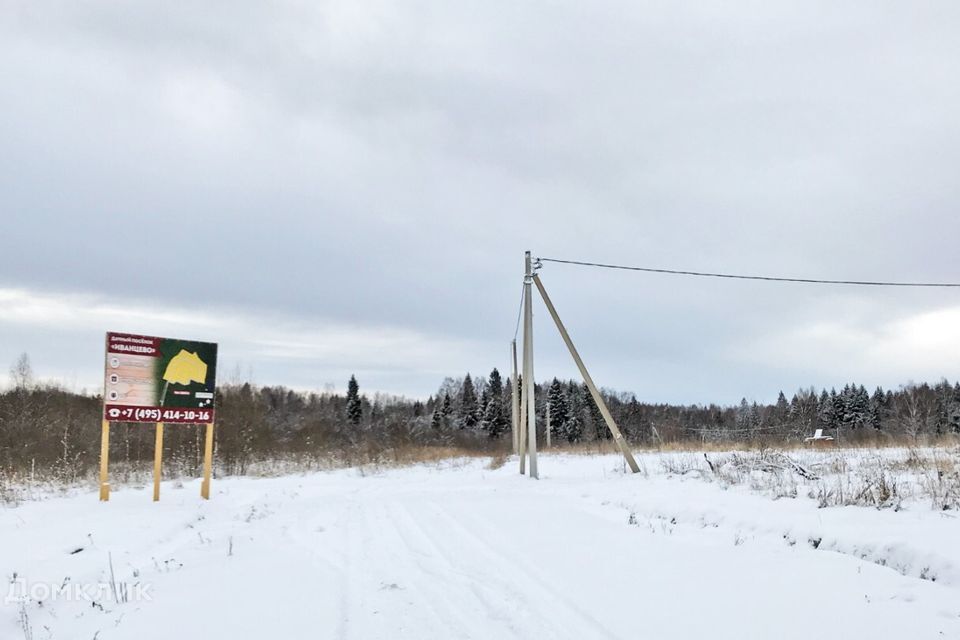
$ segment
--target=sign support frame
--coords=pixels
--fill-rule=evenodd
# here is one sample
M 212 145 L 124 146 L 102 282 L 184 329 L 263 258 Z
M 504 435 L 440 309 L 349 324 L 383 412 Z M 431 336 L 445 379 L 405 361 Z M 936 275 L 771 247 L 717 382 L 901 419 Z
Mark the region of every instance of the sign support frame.
M 210 489 L 212 470 L 212 464 L 214 441 L 214 422 L 206 424 L 204 456 L 203 479 L 201 485 L 201 497 L 206 500 L 210 500 Z
M 159 421 L 156 425 L 155 442 L 155 448 L 153 478 L 154 482 L 153 487 L 153 502 L 159 501 L 160 495 L 160 487 L 162 472 L 162 461 L 163 445 L 164 423 Z
M 104 419 L 102 422 L 101 437 L 100 468 L 100 474 L 99 497 L 100 501 L 108 501 L 110 495 L 109 472 L 109 450 L 110 428 L 110 422 Z

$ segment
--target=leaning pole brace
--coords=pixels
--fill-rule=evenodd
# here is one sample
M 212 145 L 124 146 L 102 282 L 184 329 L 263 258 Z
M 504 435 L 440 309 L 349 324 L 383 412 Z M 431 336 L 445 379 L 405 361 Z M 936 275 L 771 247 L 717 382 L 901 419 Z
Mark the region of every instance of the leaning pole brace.
M 537 460 L 537 447 L 535 393 L 533 361 L 533 335 L 532 288 L 531 284 L 533 272 L 530 252 L 528 250 L 525 254 L 524 303 L 524 338 L 523 345 L 524 363 L 523 367 L 524 403 L 526 410 L 526 425 L 525 432 L 530 459 L 529 468 L 529 478 L 538 479 Z
M 537 287 L 542 298 L 559 331 L 589 390 L 616 442 L 632 472 L 636 473 L 640 471 L 639 467 L 627 443 L 616 424 L 606 404 L 593 381 L 549 297 L 537 273 L 533 273 L 532 278 L 533 282 Z

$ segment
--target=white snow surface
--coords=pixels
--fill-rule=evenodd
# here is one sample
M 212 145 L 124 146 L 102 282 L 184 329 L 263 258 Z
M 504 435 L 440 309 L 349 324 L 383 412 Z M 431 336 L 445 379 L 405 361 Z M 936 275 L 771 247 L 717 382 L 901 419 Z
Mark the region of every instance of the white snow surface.
M 656 460 L 644 461 L 651 474 L 626 474 L 616 456 L 541 455 L 539 482 L 517 474 L 516 459 L 493 471 L 482 458 L 372 472 L 353 469 L 265 479 L 231 478 L 214 480 L 212 500 L 200 500 L 198 483 L 164 483 L 160 503 L 151 503 L 150 488 L 116 490 L 108 503 L 98 503 L 96 492 L 47 499 L 0 509 L 0 569 L 10 588 L 0 609 L 0 638 L 37 640 L 341 638 L 361 639 L 552 638 L 738 638 L 817 639 L 960 638 L 960 518 L 917 502 L 899 510 L 852 507 L 819 508 L 808 496 L 775 500 L 742 486 L 731 487 L 656 470 Z M 89 586 L 110 583 L 110 557 L 116 582 L 128 585 L 127 603 Z

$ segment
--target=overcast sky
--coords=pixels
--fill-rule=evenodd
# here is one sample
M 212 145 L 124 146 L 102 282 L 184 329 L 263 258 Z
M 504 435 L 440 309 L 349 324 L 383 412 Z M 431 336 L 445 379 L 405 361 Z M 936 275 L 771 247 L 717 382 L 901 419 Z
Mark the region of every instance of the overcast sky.
M 341 390 L 354 372 L 363 388 L 426 397 L 448 376 L 507 369 L 522 280 L 523 254 L 661 267 L 810 277 L 960 281 L 960 3 L 943 2 L 441 2 L 12 2 L 0 1 L 0 365 L 28 351 L 37 376 L 94 392 L 102 383 L 103 333 L 112 330 L 218 341 L 221 379 Z M 698 402 L 773 401 L 778 390 L 861 382 L 869 386 L 960 377 L 960 290 L 877 290 L 690 279 L 547 264 L 541 276 L 597 382 L 649 401 Z M 576 374 L 541 305 L 535 319 L 537 378 Z

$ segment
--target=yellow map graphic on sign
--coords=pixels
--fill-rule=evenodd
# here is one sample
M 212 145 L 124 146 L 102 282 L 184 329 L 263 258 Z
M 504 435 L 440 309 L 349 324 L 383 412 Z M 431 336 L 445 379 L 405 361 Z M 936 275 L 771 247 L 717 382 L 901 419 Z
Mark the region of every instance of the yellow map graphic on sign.
M 182 385 L 187 385 L 193 382 L 204 383 L 207 376 L 207 364 L 202 361 L 196 353 L 189 352 L 183 349 L 179 353 L 170 360 L 163 375 L 163 379 L 167 382 Z

